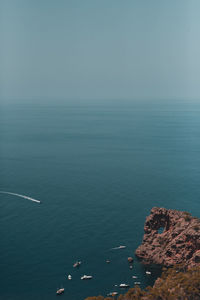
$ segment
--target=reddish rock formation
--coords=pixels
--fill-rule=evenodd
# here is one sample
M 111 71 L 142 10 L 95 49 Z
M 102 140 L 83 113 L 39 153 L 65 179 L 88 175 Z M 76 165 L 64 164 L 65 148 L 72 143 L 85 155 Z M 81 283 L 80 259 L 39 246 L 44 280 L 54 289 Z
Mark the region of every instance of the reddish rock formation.
M 132 257 L 128 257 L 128 261 L 129 263 L 133 263 L 133 258 Z
M 142 244 L 137 249 L 135 253 L 138 257 L 142 259 L 144 263 L 149 264 L 154 263 L 169 266 L 181 263 L 183 263 L 190 267 L 197 265 L 200 265 L 200 220 L 191 216 L 189 213 L 180 211 L 155 207 L 151 209 L 151 214 L 146 219 L 144 230 L 144 235 Z M 159 233 L 160 231 L 163 227 L 163 232 Z

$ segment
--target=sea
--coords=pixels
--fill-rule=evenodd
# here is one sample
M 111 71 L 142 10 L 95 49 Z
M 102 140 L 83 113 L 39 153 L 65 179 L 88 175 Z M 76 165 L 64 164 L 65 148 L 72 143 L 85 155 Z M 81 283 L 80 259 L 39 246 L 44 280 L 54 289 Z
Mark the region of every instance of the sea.
M 142 100 L 76 100 L 31 100 L 1 101 L 0 108 L 0 191 L 15 193 L 39 200 L 42 204 L 14 195 L 0 193 L 0 300 L 56 300 L 56 289 L 64 287 L 65 291 L 61 299 L 83 300 L 90 296 L 105 295 L 114 291 L 121 292 L 118 285 L 123 282 L 133 287 L 138 280 L 143 288 L 152 285 L 161 272 L 159 266 L 145 266 L 134 255 L 134 251 L 142 242 L 145 218 L 149 215 L 151 208 L 156 206 L 186 211 L 200 218 L 200 101 L 187 99 L 163 100 L 156 99 Z M 135 259 L 131 270 L 127 261 L 129 255 Z M 85 281 L 80 279 L 84 274 L 94 276 L 91 280 Z M 82 261 L 80 268 L 72 268 L 76 261 Z M 121 245 L 127 246 L 123 249 L 113 249 Z M 70 273 L 73 280 L 66 279 Z M 151 275 L 146 275 L 146 270 L 151 271 Z

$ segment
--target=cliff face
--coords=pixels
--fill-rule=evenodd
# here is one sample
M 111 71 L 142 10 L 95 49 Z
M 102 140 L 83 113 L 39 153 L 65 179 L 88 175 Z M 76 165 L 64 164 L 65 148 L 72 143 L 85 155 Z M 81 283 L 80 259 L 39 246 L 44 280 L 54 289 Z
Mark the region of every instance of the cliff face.
M 138 257 L 142 259 L 144 263 L 149 264 L 154 263 L 168 266 L 183 263 L 190 267 L 197 265 L 200 265 L 200 220 L 191 216 L 189 213 L 175 210 L 168 210 L 163 208 L 153 207 L 151 213 L 146 219 L 144 230 L 144 235 L 142 244 L 137 249 L 135 253 Z M 161 233 L 160 229 L 164 229 Z

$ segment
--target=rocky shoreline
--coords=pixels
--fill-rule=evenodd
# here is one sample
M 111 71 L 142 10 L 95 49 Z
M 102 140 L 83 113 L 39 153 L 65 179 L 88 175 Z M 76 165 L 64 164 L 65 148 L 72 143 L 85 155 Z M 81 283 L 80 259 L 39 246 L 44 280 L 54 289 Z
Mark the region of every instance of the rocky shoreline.
M 130 289 L 126 294 L 117 296 L 117 300 L 165 300 L 169 299 L 174 300 L 181 299 L 196 300 L 200 300 L 200 219 L 193 217 L 189 213 L 176 210 L 154 207 L 151 211 L 150 215 L 146 217 L 146 221 L 144 227 L 144 234 L 142 244 L 136 249 L 135 254 L 145 264 L 156 264 L 169 267 L 163 271 L 162 276 L 156 279 L 153 287 L 148 287 L 142 291 L 138 285 Z M 105 298 L 101 296 L 96 297 L 90 297 L 85 300 L 112 300 L 114 296 Z

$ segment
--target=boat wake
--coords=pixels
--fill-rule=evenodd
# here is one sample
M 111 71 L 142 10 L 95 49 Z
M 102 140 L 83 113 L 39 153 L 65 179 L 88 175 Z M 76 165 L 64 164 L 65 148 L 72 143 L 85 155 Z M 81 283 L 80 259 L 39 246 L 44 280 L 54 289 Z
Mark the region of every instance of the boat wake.
M 3 191 L 0 191 L 0 193 L 5 194 L 11 195 L 19 197 L 32 201 L 32 202 L 41 203 L 41 201 L 39 200 L 37 200 L 28 196 L 15 193 Z

